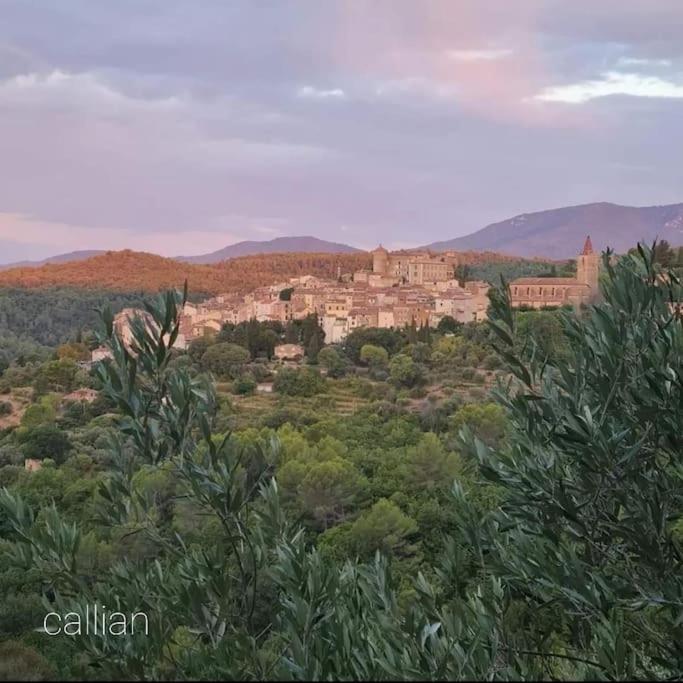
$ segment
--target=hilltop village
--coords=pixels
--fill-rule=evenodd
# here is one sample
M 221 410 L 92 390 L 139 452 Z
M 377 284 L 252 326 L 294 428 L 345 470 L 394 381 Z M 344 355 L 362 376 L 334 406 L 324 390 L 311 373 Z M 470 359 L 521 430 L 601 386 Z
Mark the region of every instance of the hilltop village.
M 327 343 L 339 343 L 354 329 L 360 327 L 394 328 L 410 324 L 435 326 L 447 314 L 460 322 L 483 320 L 486 316 L 488 284 L 483 282 L 468 282 L 463 289 L 454 278 L 454 269 L 457 264 L 457 256 L 453 254 L 403 253 L 391 254 L 380 246 L 373 253 L 373 268 L 348 274 L 339 273 L 336 281 L 304 276 L 258 289 L 242 297 L 218 296 L 197 306 L 186 306 L 181 322 L 181 333 L 187 342 L 209 331 L 218 331 L 224 322 L 237 323 L 254 318 L 259 321 L 286 321 L 304 318 L 312 313 L 317 314 Z
M 175 346 L 185 349 L 190 342 L 205 335 L 219 332 L 226 323 L 237 324 L 251 320 L 287 323 L 315 314 L 325 334 L 324 343 L 329 344 L 340 343 L 353 330 L 361 327 L 400 328 L 410 325 L 436 327 L 446 315 L 461 323 L 483 321 L 487 316 L 489 283 L 477 280 L 461 283 L 454 277 L 459 255 L 455 252 L 438 253 L 407 251 L 389 252 L 380 245 L 372 252 L 372 268 L 344 274 L 338 269 L 336 280 L 306 275 L 258 288 L 245 295 L 235 293 L 216 296 L 198 304 L 186 303 L 181 316 L 180 333 Z M 538 308 L 567 305 L 576 307 L 594 300 L 598 291 L 599 255 L 594 250 L 589 236 L 577 261 L 576 278 L 518 278 L 510 283 L 512 307 Z M 126 341 L 130 336 L 129 321 L 138 311 L 124 308 L 116 317 L 117 328 Z M 94 351 L 94 361 L 103 350 Z
M 304 318 L 315 312 L 325 335 L 325 344 L 341 342 L 352 330 L 361 327 L 397 328 L 409 325 L 436 327 L 443 317 L 449 316 L 462 323 L 485 320 L 488 303 L 488 283 L 481 281 L 469 281 L 462 287 L 453 275 L 459 259 L 454 252 L 435 254 L 427 252 L 389 252 L 380 245 L 372 252 L 373 262 L 372 270 L 362 270 L 351 273 L 337 272 L 337 279 L 324 279 L 307 275 L 255 289 L 246 295 L 228 294 L 217 296 L 198 304 L 186 303 L 181 319 L 180 332 L 176 345 L 182 349 L 196 338 L 219 331 L 225 323 L 237 324 L 248 320 L 285 322 Z M 117 316 L 118 329 L 127 337 L 127 320 L 136 312 L 132 309 L 124 309 Z
M 357 327 L 397 328 L 414 323 L 419 327 L 426 325 L 435 327 L 444 316 L 450 316 L 460 322 L 478 321 L 486 317 L 488 284 L 484 282 L 469 282 L 462 288 L 454 278 L 454 270 L 458 260 L 456 254 L 402 253 L 391 254 L 381 246 L 373 251 L 373 268 L 348 274 L 339 273 L 336 280 L 304 276 L 257 289 L 245 296 L 219 296 L 195 306 L 186 305 L 181 322 L 181 333 L 186 343 L 209 331 L 217 331 L 227 322 L 236 324 L 250 319 L 285 322 L 315 313 L 325 334 L 325 343 L 338 343 Z

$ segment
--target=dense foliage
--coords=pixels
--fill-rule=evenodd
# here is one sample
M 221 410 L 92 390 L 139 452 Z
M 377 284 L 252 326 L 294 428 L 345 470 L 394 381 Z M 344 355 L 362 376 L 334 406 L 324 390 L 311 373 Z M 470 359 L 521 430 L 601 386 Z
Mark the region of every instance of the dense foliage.
M 296 253 L 264 254 L 240 257 L 214 264 L 201 265 L 182 262 L 148 253 L 123 250 L 98 255 L 82 261 L 74 261 L 35 267 L 24 267 L 0 271 L 0 286 L 36 288 L 55 287 L 73 287 L 87 289 L 104 289 L 124 292 L 134 290 L 154 293 L 169 287 L 176 287 L 187 281 L 195 294 L 220 294 L 237 291 L 247 292 L 263 285 L 282 281 L 288 278 L 311 274 L 319 277 L 334 278 L 340 265 L 344 272 L 351 272 L 368 266 L 372 260 L 366 252 L 330 254 Z
M 18 358 L 29 361 L 47 357 L 50 352 L 46 347 L 53 347 L 71 340 L 80 339 L 84 334 L 96 327 L 98 319 L 97 310 L 105 304 L 109 305 L 114 312 L 126 307 L 140 307 L 146 296 L 138 292 L 122 293 L 100 290 L 87 290 L 60 287 L 47 289 L 0 288 L 0 356 L 10 360 Z
M 456 272 L 456 276 L 464 280 L 483 280 L 495 285 L 499 284 L 501 276 L 508 281 L 521 277 L 576 277 L 576 263 L 572 260 L 564 262 L 554 262 L 537 260 L 515 259 L 501 261 L 494 261 L 465 265 Z
M 101 254 L 85 260 L 45 265 L 41 267 L 24 267 L 0 271 L 0 287 L 44 288 L 49 287 L 71 287 L 87 289 L 104 289 L 124 292 L 136 290 L 155 293 L 164 288 L 179 286 L 185 279 L 195 294 L 221 294 L 234 291 L 246 292 L 267 284 L 285 281 L 289 278 L 306 275 L 335 279 L 339 268 L 346 274 L 371 267 L 371 255 L 366 252 L 325 254 L 299 253 L 263 254 L 240 257 L 214 264 L 201 265 L 182 262 L 148 253 L 124 250 Z M 459 256 L 461 263 L 471 266 L 473 277 L 497 282 L 500 272 L 507 276 L 534 275 L 541 269 L 550 270 L 553 264 L 522 259 L 489 252 L 461 252 Z

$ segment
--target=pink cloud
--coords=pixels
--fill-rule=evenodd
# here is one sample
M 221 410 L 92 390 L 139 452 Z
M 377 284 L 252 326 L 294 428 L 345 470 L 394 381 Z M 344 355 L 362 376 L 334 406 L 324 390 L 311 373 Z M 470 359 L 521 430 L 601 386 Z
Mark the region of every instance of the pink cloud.
M 540 42 L 543 5 L 535 0 L 520 0 L 513 3 L 500 3 L 492 7 L 490 3 L 423 2 L 396 7 L 396 3 L 373 3 L 372 12 L 365 12 L 365 6 L 353 1 L 338 3 L 337 29 L 332 42 L 334 54 L 340 66 L 351 67 L 363 78 L 374 78 L 380 83 L 379 90 L 391 90 L 386 84 L 413 84 L 415 96 L 432 93 L 446 99 L 450 96 L 455 106 L 485 118 L 524 124 L 560 126 L 585 125 L 591 121 L 584 113 L 561 111 L 533 100 L 533 96 L 554 80 Z

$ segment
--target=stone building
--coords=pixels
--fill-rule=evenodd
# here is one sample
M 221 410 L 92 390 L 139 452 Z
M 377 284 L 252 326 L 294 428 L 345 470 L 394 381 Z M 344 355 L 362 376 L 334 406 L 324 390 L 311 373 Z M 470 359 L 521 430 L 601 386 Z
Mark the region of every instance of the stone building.
M 591 240 L 589 235 L 585 241 L 583 249 L 577 260 L 577 273 L 576 278 L 544 277 L 532 277 L 518 278 L 510 283 L 511 302 L 513 307 L 523 307 L 540 308 L 548 306 L 556 306 L 571 305 L 577 307 L 595 300 L 599 291 L 598 286 L 600 255 L 593 251 Z
M 304 358 L 305 351 L 302 345 L 290 343 L 286 343 L 284 344 L 280 344 L 274 347 L 274 357 L 279 360 L 286 360 L 299 361 Z
M 457 264 L 457 257 L 452 253 L 434 254 L 427 252 L 399 252 L 389 253 L 381 244 L 372 252 L 373 262 L 373 272 L 365 276 L 370 284 L 376 286 L 385 286 L 389 280 L 404 284 L 421 285 L 446 281 L 453 278 L 454 269 Z

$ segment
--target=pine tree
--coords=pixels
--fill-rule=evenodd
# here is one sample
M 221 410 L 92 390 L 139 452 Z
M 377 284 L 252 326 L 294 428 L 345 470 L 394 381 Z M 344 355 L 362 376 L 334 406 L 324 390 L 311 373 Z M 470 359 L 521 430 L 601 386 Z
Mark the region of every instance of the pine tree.
M 308 360 L 312 363 L 316 363 L 317 361 L 318 354 L 321 348 L 320 343 L 320 338 L 318 334 L 312 334 L 309 342 L 306 348 L 306 353 Z
M 413 316 L 407 330 L 407 336 L 409 344 L 414 344 L 417 340 L 417 335 L 416 322 L 414 316 Z

